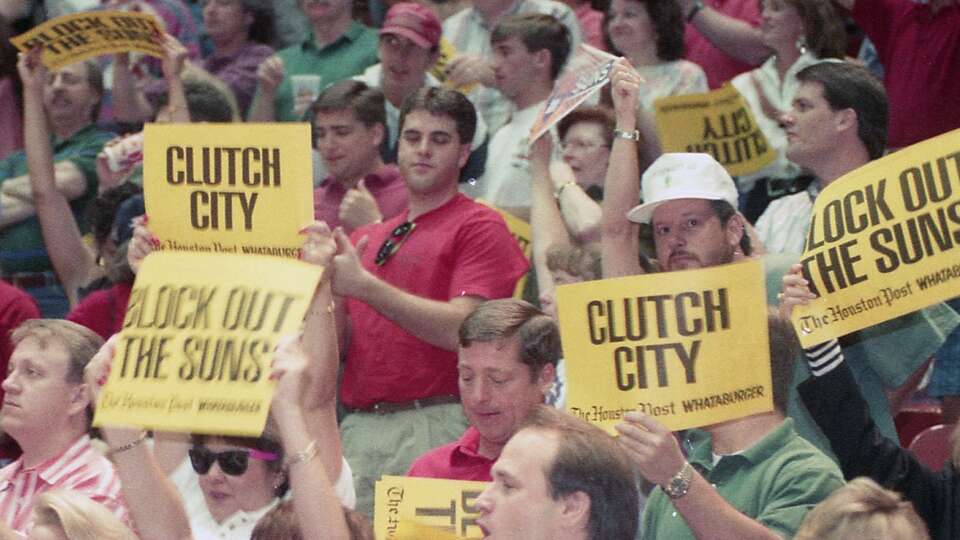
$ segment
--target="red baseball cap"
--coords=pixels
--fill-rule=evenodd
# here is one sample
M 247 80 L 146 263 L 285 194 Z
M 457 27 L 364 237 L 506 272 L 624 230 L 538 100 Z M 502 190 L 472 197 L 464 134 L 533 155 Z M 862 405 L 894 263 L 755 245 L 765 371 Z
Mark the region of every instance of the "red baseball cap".
M 420 4 L 409 2 L 394 4 L 387 13 L 379 35 L 390 34 L 397 35 L 409 39 L 418 46 L 427 49 L 435 48 L 439 43 L 442 33 L 441 23 L 437 15 L 430 9 Z

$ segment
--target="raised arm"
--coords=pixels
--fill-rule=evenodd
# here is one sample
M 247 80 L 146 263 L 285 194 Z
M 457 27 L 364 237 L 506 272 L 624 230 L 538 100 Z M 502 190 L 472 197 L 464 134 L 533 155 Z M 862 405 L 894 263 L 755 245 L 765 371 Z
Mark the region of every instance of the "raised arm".
M 278 55 L 273 55 L 262 62 L 257 70 L 257 77 L 258 81 L 257 90 L 252 102 L 248 116 L 248 122 L 271 122 L 276 121 L 276 115 L 275 102 L 277 90 L 285 75 L 284 63 Z
M 531 144 L 530 161 L 532 184 L 531 218 L 530 223 L 532 232 L 533 252 L 533 261 L 536 271 L 538 289 L 542 295 L 552 291 L 555 285 L 546 263 L 546 254 L 549 247 L 555 244 L 569 243 L 571 239 L 566 227 L 554 196 L 554 184 L 550 170 L 549 161 L 552 150 L 552 140 L 549 134 L 545 134 Z M 564 183 L 564 191 L 572 186 Z
M 156 461 L 148 445 L 144 444 L 145 432 L 138 429 L 115 426 L 103 426 L 101 430 L 109 448 L 108 454 L 115 466 L 120 479 L 123 498 L 141 538 L 145 540 L 182 540 L 192 538 L 188 519 L 181 500 L 174 486 L 167 478 Z M 85 370 L 85 381 L 92 394 L 91 400 L 95 403 L 100 388 L 107 378 L 116 349 L 117 336 L 113 336 L 101 349 L 89 363 Z
M 114 55 L 114 75 L 112 91 L 112 107 L 116 119 L 125 122 L 136 123 L 150 121 L 153 117 L 155 112 L 145 96 L 143 90 L 132 71 L 129 57 L 129 53 L 124 52 Z
M 742 62 L 752 65 L 758 65 L 768 58 L 772 51 L 764 44 L 760 29 L 742 20 L 726 15 L 710 6 L 700 3 L 692 19 L 688 18 L 697 5 L 696 0 L 680 0 L 682 11 L 694 27 L 715 46 L 727 54 Z
M 605 278 L 642 274 L 639 258 L 638 226 L 626 218 L 627 212 L 639 202 L 640 174 L 636 146 L 639 142 L 615 136 L 611 149 L 608 168 L 604 184 L 604 199 L 602 204 L 601 233 L 601 246 L 603 273 Z M 642 80 L 626 59 L 620 59 L 615 65 L 611 74 L 612 95 L 617 128 L 620 132 L 633 133 L 637 128 L 637 95 Z
M 76 304 L 78 288 L 86 283 L 95 264 L 93 255 L 84 243 L 67 198 L 58 188 L 49 131 L 44 111 L 42 97 L 47 71 L 40 60 L 41 48 L 20 56 L 18 69 L 24 88 L 25 151 L 28 164 L 28 176 L 33 207 L 41 226 L 45 247 L 53 267 L 67 295 L 71 306 Z M 77 170 L 81 183 L 83 174 Z

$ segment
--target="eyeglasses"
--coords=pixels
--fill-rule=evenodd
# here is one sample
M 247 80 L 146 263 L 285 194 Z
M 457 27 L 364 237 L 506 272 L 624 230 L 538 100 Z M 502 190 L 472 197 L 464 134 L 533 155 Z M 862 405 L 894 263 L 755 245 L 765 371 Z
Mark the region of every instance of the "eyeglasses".
M 384 242 L 378 251 L 374 262 L 378 266 L 384 265 L 389 259 L 393 255 L 397 252 L 402 244 L 416 226 L 416 222 L 408 221 L 401 224 L 395 228 Z
M 193 469 L 197 474 L 204 475 L 208 473 L 215 461 L 224 473 L 231 476 L 239 476 L 246 472 L 250 457 L 263 461 L 276 461 L 279 457 L 276 453 L 265 452 L 254 449 L 247 449 L 229 450 L 221 452 L 215 452 L 203 447 L 190 448 L 188 453 Z

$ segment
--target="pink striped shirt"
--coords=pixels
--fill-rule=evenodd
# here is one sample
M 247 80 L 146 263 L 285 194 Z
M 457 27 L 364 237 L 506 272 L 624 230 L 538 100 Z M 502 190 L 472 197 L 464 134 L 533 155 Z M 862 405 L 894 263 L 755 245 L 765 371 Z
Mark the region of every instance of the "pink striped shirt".
M 120 493 L 120 482 L 113 466 L 104 456 L 92 447 L 89 436 L 84 435 L 62 454 L 32 468 L 25 468 L 21 458 L 0 470 L 0 519 L 14 530 L 24 534 L 29 533 L 33 525 L 32 508 L 37 498 L 45 492 L 56 489 L 64 489 L 79 492 L 104 505 L 125 523 L 129 523 L 127 512 Z

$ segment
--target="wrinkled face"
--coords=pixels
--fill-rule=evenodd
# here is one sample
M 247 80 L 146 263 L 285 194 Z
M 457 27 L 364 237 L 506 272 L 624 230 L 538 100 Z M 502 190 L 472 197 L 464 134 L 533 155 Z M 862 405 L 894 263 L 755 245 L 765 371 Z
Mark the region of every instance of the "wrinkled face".
M 635 0 L 613 0 L 609 6 L 607 26 L 610 38 L 615 47 L 625 55 L 630 56 L 637 52 L 656 48 L 655 39 L 656 35 L 652 20 L 649 15 L 646 6 Z
M 334 20 L 344 16 L 348 16 L 352 8 L 352 0 L 298 0 L 299 6 L 311 23 L 319 23 Z
M 402 88 L 417 88 L 423 84 L 426 72 L 434 62 L 434 54 L 428 49 L 420 47 L 410 40 L 402 36 L 391 34 L 380 35 L 378 54 L 383 70 L 384 85 L 395 85 Z
M 465 164 L 470 152 L 469 140 L 463 145 L 459 139 L 455 120 L 447 115 L 435 115 L 425 110 L 414 110 L 406 115 L 401 130 L 398 151 L 398 165 L 411 194 L 426 194 L 450 191 L 456 187 L 460 169 Z
M 570 166 L 574 173 L 578 184 L 585 189 L 591 186 L 602 186 L 605 178 L 610 151 L 603 134 L 603 128 L 600 124 L 592 122 L 578 122 L 568 129 L 562 142 L 563 150 L 563 159 Z
M 503 41 L 493 44 L 493 59 L 492 64 L 497 88 L 509 99 L 514 100 L 521 95 L 529 84 L 530 70 L 537 60 L 537 53 L 529 51 L 522 41 L 516 37 L 511 37 Z
M 317 113 L 314 124 L 317 149 L 326 167 L 327 172 L 334 180 L 345 181 L 356 179 L 365 174 L 376 159 L 383 136 L 383 128 L 379 125 L 367 126 L 357 119 L 354 110 L 343 110 L 339 111 L 322 111 Z
M 19 343 L 9 359 L 7 378 L 3 381 L 4 399 L 0 415 L 0 428 L 17 440 L 25 440 L 40 431 L 56 426 L 61 427 L 69 416 L 86 409 L 85 385 L 66 381 L 70 357 L 69 353 L 64 345 L 54 340 L 48 340 L 43 347 L 39 339 L 28 337 Z
M 658 261 L 663 270 L 670 271 L 709 267 L 732 262 L 734 254 L 743 233 L 742 227 L 736 217 L 730 219 L 726 226 L 721 225 L 720 220 L 710 205 L 709 201 L 701 199 L 677 199 L 662 203 L 654 210 L 651 222 Z
M 558 442 L 555 434 L 533 429 L 523 429 L 509 441 L 491 471 L 493 480 L 475 502 L 481 516 L 477 523 L 485 534 L 484 538 L 491 540 L 552 540 L 558 537 L 554 524 L 562 511 L 563 500 L 553 500 L 550 494 L 549 483 L 546 475 L 557 454 Z
M 506 443 L 516 431 L 533 406 L 543 403 L 545 392 L 553 382 L 555 373 L 552 366 L 544 367 L 536 378 L 531 378 L 531 368 L 520 361 L 519 338 L 515 336 L 508 339 L 474 343 L 468 347 L 461 347 L 458 356 L 459 388 L 465 413 L 470 424 L 478 429 L 481 437 L 481 452 L 485 447 L 484 442 L 498 448 Z
M 555 289 L 551 292 L 542 294 L 539 298 L 542 310 L 552 318 L 557 319 L 556 293 Z M 552 270 L 550 273 L 556 286 L 582 282 L 583 280 L 581 277 L 573 275 L 563 270 Z
M 253 22 L 252 16 L 245 11 L 241 0 L 205 0 L 203 4 L 203 20 L 206 33 L 215 41 L 231 38 L 237 35 L 247 35 L 249 25 Z
M 823 158 L 834 143 L 834 128 L 839 112 L 832 109 L 824 96 L 822 83 L 816 82 L 802 82 L 795 94 L 791 111 L 781 118 L 786 130 L 788 145 L 786 153 L 787 158 L 801 166 L 812 168 Z
M 56 125 L 85 123 L 92 120 L 93 111 L 100 99 L 100 95 L 96 91 L 89 83 L 87 69 L 83 62 L 78 62 L 48 73 L 45 85 L 43 98 L 45 109 L 51 121 Z
M 762 23 L 761 30 L 764 44 L 776 50 L 795 46 L 798 39 L 805 35 L 803 23 L 798 11 L 784 0 L 763 0 Z
M 199 482 L 208 509 L 215 520 L 219 523 L 241 510 L 248 512 L 261 509 L 274 499 L 274 487 L 280 480 L 279 473 L 270 471 L 264 461 L 251 457 L 243 474 L 237 476 L 225 474 L 218 463 L 214 462 L 206 474 L 198 474 Z M 209 439 L 201 446 L 213 452 L 221 452 L 231 450 L 248 450 L 244 447 L 230 444 L 220 439 Z

